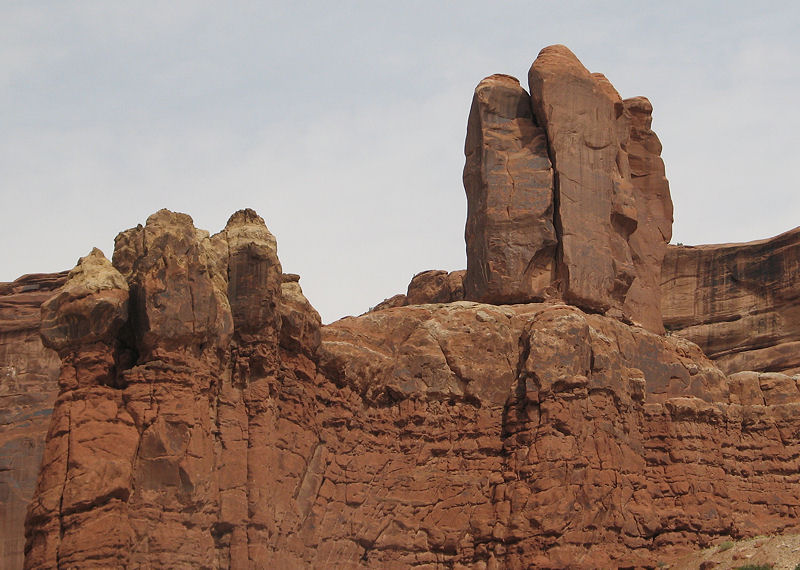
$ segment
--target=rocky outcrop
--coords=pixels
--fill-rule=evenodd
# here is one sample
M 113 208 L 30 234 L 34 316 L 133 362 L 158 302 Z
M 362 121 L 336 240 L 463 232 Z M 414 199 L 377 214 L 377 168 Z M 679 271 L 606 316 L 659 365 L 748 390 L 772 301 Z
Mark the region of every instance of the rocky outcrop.
M 662 275 L 662 308 L 665 324 L 672 333 L 692 340 L 725 371 L 729 373 L 746 370 L 784 372 L 792 374 L 800 372 L 800 290 L 797 285 L 800 274 L 800 227 L 773 238 L 746 243 L 696 246 L 671 246 L 663 262 Z
M 623 101 L 604 75 L 590 73 L 565 46 L 552 46 L 541 51 L 529 71 L 530 96 L 513 77 L 493 74 L 476 87 L 469 119 L 465 148 L 464 184 L 469 202 L 466 228 L 467 270 L 464 282 L 465 299 L 497 304 L 522 303 L 558 298 L 592 312 L 605 314 L 659 333 L 663 331 L 660 309 L 660 274 L 662 260 L 671 235 L 672 204 L 660 154 L 662 146 L 651 129 L 652 105 L 642 97 Z
M 651 130 L 652 104 L 644 96 L 623 100 L 624 113 L 630 122 L 629 138 L 626 147 L 633 191 L 636 201 L 637 223 L 636 230 L 630 236 L 628 241 L 637 275 L 626 295 L 622 313 L 629 315 L 647 329 L 658 333 L 663 332 L 661 308 L 661 277 L 662 263 L 672 236 L 673 208 L 664 163 L 660 156 L 662 148 L 658 136 Z
M 37 274 L 24 276 L 11 283 L 0 283 L 0 568 L 22 568 L 24 553 L 24 521 L 26 508 L 34 490 L 54 401 L 57 394 L 60 363 L 57 353 L 43 345 L 39 333 L 41 304 L 65 283 L 67 272 L 51 274 Z
M 274 506 L 264 495 L 274 482 L 267 467 L 274 450 L 274 415 L 268 400 L 282 375 L 290 374 L 308 358 L 298 345 L 312 354 L 319 341 L 319 318 L 304 298 L 296 282 L 284 283 L 274 240 L 260 217 L 250 210 L 234 214 L 223 232 L 212 237 L 195 229 L 189 216 L 162 210 L 149 218 L 147 224 L 122 233 L 117 240 L 113 267 L 96 251 L 80 262 L 59 294 L 44 304 L 42 338 L 59 352 L 62 362 L 59 396 L 55 406 L 37 490 L 27 518 L 27 567 L 211 566 L 247 566 L 268 534 Z M 295 349 L 281 369 L 280 343 Z M 282 322 L 287 322 L 286 335 L 280 336 Z
M 795 457 L 800 449 L 794 426 L 800 400 L 796 378 L 778 374 L 725 377 L 693 343 L 676 336 L 659 336 L 610 318 L 554 302 L 500 306 L 465 301 L 418 304 L 375 311 L 319 328 L 319 317 L 302 295 L 296 276 L 282 274 L 273 239 L 255 212 L 236 213 L 222 233 L 212 236 L 194 230 L 190 217 L 162 211 L 118 239 L 116 269 L 96 251 L 80 262 L 59 294 L 44 304 L 42 335 L 64 362 L 40 480 L 29 512 L 27 566 L 352 567 L 437 565 L 497 568 L 651 565 L 723 536 L 744 536 L 795 528 L 800 494 Z
M 544 130 L 537 125 L 534 119 L 528 94 L 514 77 L 503 75 L 494 75 L 482 80 L 475 90 L 468 122 L 465 149 L 466 161 L 463 178 L 468 200 L 468 210 L 465 234 L 467 250 L 467 268 L 464 283 L 466 298 L 499 304 L 528 302 L 542 299 L 551 283 L 557 238 L 553 222 L 553 174 Z
M 402 306 L 440 303 L 447 303 L 464 300 L 465 296 L 465 288 L 464 284 L 466 271 L 462 270 L 450 272 L 439 270 L 429 270 L 418 273 L 414 276 L 408 286 L 406 294 L 399 294 L 387 299 L 370 309 L 370 311 L 378 311 Z
M 359 425 L 359 449 L 371 459 L 337 459 L 325 475 L 327 489 L 319 495 L 331 497 L 345 525 L 374 526 L 362 566 L 432 563 L 501 568 L 653 566 L 683 552 L 689 544 L 706 544 L 720 536 L 748 536 L 758 527 L 778 532 L 797 525 L 798 476 L 793 469 L 798 442 L 790 427 L 798 410 L 796 379 L 778 374 L 774 380 L 795 398 L 743 399 L 740 378 L 730 381 L 691 343 L 677 337 L 662 337 L 563 305 L 524 305 L 501 307 L 462 302 L 448 305 L 395 308 L 340 321 L 323 329 L 321 367 L 346 393 L 355 392 L 368 407 L 345 420 L 349 430 Z M 369 490 L 352 504 L 347 494 L 354 477 Z M 757 393 L 778 392 L 763 380 L 751 388 Z M 362 433 L 375 430 L 373 421 L 381 425 L 379 441 Z M 328 449 L 335 450 L 334 437 L 326 435 Z M 345 474 L 334 466 L 351 465 Z M 344 556 L 335 563 L 348 564 Z
M 534 114 L 546 131 L 550 155 L 554 165 L 556 200 L 556 226 L 559 239 L 557 274 L 560 290 L 565 300 L 591 311 L 606 313 L 634 322 L 656 332 L 661 332 L 658 283 L 661 263 L 671 233 L 672 205 L 660 157 L 660 143 L 650 129 L 651 108 L 646 100 L 636 99 L 624 102 L 608 80 L 600 74 L 591 74 L 565 46 L 552 46 L 542 50 L 531 67 L 528 78 Z M 631 168 L 631 153 L 635 169 Z

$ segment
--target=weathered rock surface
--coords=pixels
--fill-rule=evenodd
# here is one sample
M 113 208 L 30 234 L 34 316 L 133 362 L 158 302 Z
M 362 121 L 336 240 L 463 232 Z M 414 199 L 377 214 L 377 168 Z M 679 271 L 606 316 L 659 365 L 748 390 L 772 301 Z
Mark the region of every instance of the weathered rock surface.
M 522 303 L 559 298 L 592 312 L 603 313 L 658 333 L 663 332 L 660 308 L 660 275 L 662 260 L 671 235 L 672 206 L 658 139 L 651 129 L 652 106 L 644 97 L 623 100 L 603 74 L 591 74 L 565 46 L 551 46 L 541 51 L 529 72 L 530 97 L 515 78 L 497 74 L 484 79 L 476 88 L 469 117 L 465 147 L 464 184 L 469 203 L 466 227 L 467 269 L 464 281 L 465 299 L 497 304 Z M 400 305 L 395 301 L 380 308 Z
M 162 211 L 118 240 L 115 269 L 96 252 L 81 261 L 60 293 L 45 304 L 43 335 L 63 358 L 60 385 L 37 491 L 27 519 L 27 566 L 351 567 L 462 566 L 480 568 L 572 567 L 652 565 L 724 536 L 740 537 L 795 528 L 800 514 L 799 447 L 795 418 L 800 407 L 797 378 L 780 374 L 740 374 L 729 379 L 690 342 L 677 336 L 659 336 L 610 318 L 554 302 L 500 306 L 465 301 L 418 304 L 375 311 L 320 328 L 318 315 L 303 297 L 296 276 L 282 273 L 273 238 L 254 211 L 236 213 L 223 231 L 212 237 L 194 230 L 190 217 Z M 432 272 L 418 283 L 448 283 L 447 274 Z M 129 320 L 119 317 L 127 300 Z
M 114 259 L 117 270 L 96 252 L 81 261 L 60 293 L 44 304 L 42 337 L 62 355 L 61 390 L 55 406 L 37 490 L 27 517 L 27 567 L 86 566 L 245 567 L 263 559 L 259 550 L 267 546 L 277 502 L 269 499 L 277 482 L 270 467 L 275 457 L 275 415 L 269 400 L 284 376 L 302 373 L 319 343 L 319 317 L 303 296 L 296 279 L 283 280 L 274 238 L 253 210 L 234 213 L 224 231 L 212 237 L 195 229 L 189 216 L 162 210 L 149 218 L 147 224 L 119 234 Z M 280 359 L 281 345 L 292 353 Z
M 464 300 L 465 296 L 464 283 L 466 271 L 462 270 L 450 272 L 439 270 L 429 270 L 418 273 L 414 276 L 408 286 L 406 294 L 398 294 L 383 301 L 369 311 L 378 311 L 402 306 L 454 302 Z
M 605 79 L 593 76 L 565 46 L 552 46 L 542 50 L 530 69 L 529 80 L 533 109 L 538 121 L 547 130 L 547 139 L 555 170 L 558 197 L 557 222 L 560 240 L 560 263 L 558 268 L 563 295 L 568 302 L 599 312 L 622 308 L 627 293 L 636 275 L 627 241 L 637 226 L 637 213 L 630 181 L 626 176 L 628 170 L 627 157 L 623 149 L 627 136 L 623 105 L 619 96 Z
M 792 374 L 800 372 L 800 288 L 796 285 L 800 279 L 800 227 L 770 239 L 740 244 L 705 245 L 701 246 L 671 246 L 662 264 L 662 306 L 665 326 L 675 334 L 692 340 L 725 371 L 730 373 L 745 370 L 786 372 Z
M 52 296 L 65 282 L 68 273 L 38 274 L 24 276 L 11 283 L 0 283 L 0 568 L 22 568 L 24 553 L 24 521 L 26 508 L 34 490 L 54 401 L 58 391 L 57 381 L 60 368 L 60 361 L 56 352 L 43 346 L 39 333 L 41 304 Z
M 467 269 L 464 283 L 466 299 L 502 304 L 528 302 L 542 299 L 551 283 L 557 238 L 553 222 L 553 174 L 544 130 L 535 123 L 528 94 L 520 85 L 517 79 L 504 75 L 494 75 L 485 79 L 476 87 L 468 122 L 465 146 L 466 161 L 463 178 L 468 200 L 468 209 L 465 236 L 467 248 Z
M 657 135 L 651 130 L 652 116 L 652 105 L 645 97 L 637 97 L 623 100 L 624 112 L 630 123 L 629 137 L 626 148 L 633 192 L 636 200 L 637 222 L 636 230 L 631 234 L 628 241 L 636 273 L 636 277 L 626 295 L 623 312 L 648 330 L 658 333 L 663 332 L 661 309 L 661 267 L 672 235 L 673 207 L 663 161 L 660 156 L 662 147 Z

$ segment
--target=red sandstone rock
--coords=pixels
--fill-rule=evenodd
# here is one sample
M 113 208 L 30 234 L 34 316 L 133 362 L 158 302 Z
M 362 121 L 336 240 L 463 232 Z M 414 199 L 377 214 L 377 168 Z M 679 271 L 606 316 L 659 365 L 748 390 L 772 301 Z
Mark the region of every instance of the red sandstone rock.
M 464 185 L 469 202 L 465 235 L 467 246 L 467 270 L 464 282 L 466 299 L 496 303 L 519 303 L 542 299 L 551 282 L 555 248 L 557 241 L 553 220 L 553 175 L 544 131 L 535 122 L 527 93 L 515 78 L 503 75 L 493 75 L 481 81 L 475 90 L 468 123 L 465 150 Z
M 302 295 L 296 277 L 282 274 L 270 233 L 253 212 L 236 214 L 223 232 L 212 237 L 193 230 L 189 218 L 162 212 L 145 227 L 123 234 L 116 257 L 140 303 L 115 338 L 93 332 L 114 330 L 114 311 L 101 311 L 102 321 L 64 332 L 62 388 L 54 413 L 38 490 L 28 518 L 28 567 L 61 565 L 243 567 L 262 566 L 363 568 L 439 564 L 505 568 L 652 565 L 722 536 L 777 532 L 796 527 L 800 490 L 795 458 L 800 452 L 795 426 L 800 397 L 796 379 L 781 374 L 726 377 L 691 342 L 676 336 L 661 336 L 562 304 L 485 305 L 467 301 L 395 307 L 336 322 L 319 330 L 319 317 Z M 182 304 L 159 307 L 148 298 L 170 299 L 187 290 L 207 293 L 201 311 L 168 316 Z M 112 283 L 81 298 L 89 314 L 125 285 L 89 276 L 88 281 Z M 72 304 L 53 300 L 48 321 L 57 323 Z M 91 382 L 63 381 L 83 369 L 69 363 L 81 359 Z M 126 369 L 117 357 L 126 347 L 139 357 Z M 435 272 L 421 282 L 447 283 Z M 117 382 L 99 381 L 115 373 Z M 151 244 L 136 251 L 129 244 Z
M 449 272 L 441 270 L 428 270 L 417 274 L 412 278 L 405 295 L 400 294 L 387 299 L 370 309 L 370 312 L 411 305 L 446 303 L 464 300 L 464 286 L 465 270 Z
M 626 158 L 621 148 L 625 141 L 619 139 L 628 132 L 617 123 L 623 116 L 623 103 L 608 82 L 593 76 L 565 46 L 552 46 L 542 50 L 530 69 L 529 82 L 534 112 L 538 122 L 545 128 L 556 175 L 557 199 L 557 227 L 560 243 L 559 277 L 564 297 L 567 301 L 594 311 L 605 312 L 612 308 L 621 309 L 635 275 L 627 239 L 636 228 L 637 220 L 635 205 L 630 203 L 630 181 L 625 178 Z
M 662 267 L 662 308 L 665 326 L 674 333 L 696 342 L 723 370 L 729 373 L 746 370 L 800 373 L 800 293 L 797 284 L 800 274 L 797 261 L 800 257 L 800 227 L 770 239 L 740 244 L 705 245 L 692 247 L 674 246 L 669 248 Z
M 34 490 L 54 401 L 58 391 L 58 380 L 60 361 L 57 354 L 43 345 L 39 333 L 41 304 L 65 283 L 67 272 L 52 274 L 39 274 L 24 276 L 11 283 L 0 283 L 0 568 L 22 568 L 24 555 L 24 521 L 26 508 Z
M 465 277 L 465 271 L 448 272 L 440 270 L 429 270 L 418 274 L 413 277 L 408 287 L 406 298 L 407 304 L 413 305 L 417 304 L 448 303 L 464 299 L 464 288 L 463 281 Z
M 630 122 L 630 134 L 626 147 L 636 205 L 637 219 L 636 229 L 629 238 L 629 245 L 637 274 L 625 298 L 624 312 L 646 329 L 658 333 L 663 332 L 661 309 L 661 267 L 672 233 L 673 207 L 663 161 L 660 157 L 662 147 L 657 135 L 651 130 L 652 106 L 645 97 L 637 97 L 623 100 L 625 112 Z
M 122 408 L 121 392 L 110 386 L 117 386 L 117 334 L 128 318 L 128 284 L 96 248 L 91 254 L 81 259 L 59 292 L 42 305 L 42 338 L 45 344 L 57 350 L 62 361 L 59 381 L 60 391 L 54 407 L 35 495 L 31 502 L 26 523 L 26 567 L 84 566 L 87 558 L 80 554 L 84 549 L 82 542 L 90 536 L 98 535 L 93 546 L 92 562 L 124 560 L 129 530 L 123 518 L 131 482 L 131 463 L 137 440 L 131 417 Z M 99 534 L 100 528 L 115 528 L 115 533 Z
M 558 288 L 566 301 L 594 312 L 606 313 L 640 325 L 654 332 L 663 332 L 660 316 L 659 276 L 664 250 L 671 234 L 672 204 L 660 157 L 660 143 L 650 129 L 650 104 L 642 98 L 623 101 L 605 76 L 588 72 L 565 46 L 552 46 L 542 50 L 530 69 L 529 82 L 534 114 L 547 133 L 547 142 L 555 173 L 556 217 L 555 225 L 559 243 L 555 272 Z

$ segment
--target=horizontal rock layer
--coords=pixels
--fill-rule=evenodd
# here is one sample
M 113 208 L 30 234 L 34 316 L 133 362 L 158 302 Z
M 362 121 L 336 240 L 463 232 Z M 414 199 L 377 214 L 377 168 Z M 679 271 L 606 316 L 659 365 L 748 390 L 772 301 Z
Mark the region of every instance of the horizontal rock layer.
M 800 372 L 800 289 L 796 286 L 800 279 L 800 227 L 773 238 L 746 243 L 696 246 L 670 246 L 664 260 L 662 270 L 662 308 L 665 325 L 672 333 L 694 341 L 723 370 L 730 373 L 744 370 Z

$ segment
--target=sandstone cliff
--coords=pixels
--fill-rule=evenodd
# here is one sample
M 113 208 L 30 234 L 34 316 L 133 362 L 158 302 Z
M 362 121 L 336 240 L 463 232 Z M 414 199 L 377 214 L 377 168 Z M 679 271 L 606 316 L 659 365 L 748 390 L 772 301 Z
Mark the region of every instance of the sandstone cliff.
M 530 69 L 530 95 L 512 77 L 496 74 L 478 83 L 468 121 L 464 181 L 468 202 L 466 272 L 423 271 L 406 289 L 363 315 L 324 326 L 303 293 L 297 275 L 283 273 L 274 237 L 254 210 L 239 210 L 215 236 L 196 228 L 188 215 L 162 210 L 117 237 L 112 261 L 94 249 L 67 275 L 35 276 L 0 287 L 0 309 L 21 302 L 0 339 L 17 377 L 43 387 L 38 409 L 47 412 L 57 389 L 36 487 L 25 521 L 25 567 L 330 568 L 551 568 L 654 567 L 721 540 L 800 530 L 800 377 L 790 356 L 797 320 L 792 282 L 799 259 L 793 232 L 761 244 L 668 249 L 673 211 L 658 139 L 650 128 L 652 106 L 645 98 L 622 99 L 603 75 L 589 73 L 563 45 L 544 49 Z M 3 563 L 19 564 L 19 506 L 3 522 L 12 528 Z M 12 477 L 31 487 L 31 469 L 15 465 Z M 755 336 L 745 328 L 767 321 Z M 29 281 L 45 291 L 32 297 Z M 728 375 L 744 363 L 754 369 Z
M 223 232 L 212 237 L 195 230 L 188 216 L 163 211 L 118 238 L 114 267 L 96 251 L 82 260 L 57 295 L 44 305 L 42 335 L 64 361 L 40 479 L 28 518 L 27 567 L 77 566 L 306 567 L 468 566 L 478 568 L 650 565 L 721 537 L 785 531 L 796 526 L 800 496 L 796 418 L 800 406 L 797 379 L 784 375 L 751 373 L 728 378 L 690 342 L 676 336 L 661 336 L 557 302 L 499 306 L 464 301 L 392 308 L 322 326 L 291 275 L 283 277 L 272 237 L 254 212 L 237 213 Z
M 665 258 L 662 271 L 662 308 L 665 324 L 671 331 L 696 343 L 726 372 L 749 370 L 800 373 L 800 227 L 773 238 L 748 243 L 694 246 L 671 246 Z
M 39 335 L 40 307 L 67 279 L 65 273 L 25 275 L 11 283 L 0 283 L 0 505 L 0 568 L 21 568 L 24 555 L 24 525 L 25 511 L 34 489 L 54 400 L 58 391 L 57 381 L 60 365 L 57 353 L 43 346 Z

